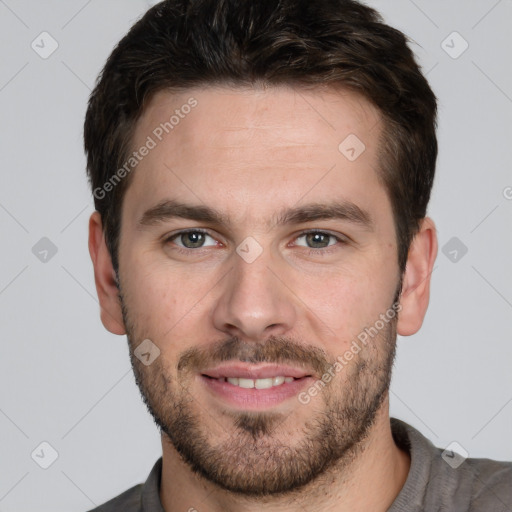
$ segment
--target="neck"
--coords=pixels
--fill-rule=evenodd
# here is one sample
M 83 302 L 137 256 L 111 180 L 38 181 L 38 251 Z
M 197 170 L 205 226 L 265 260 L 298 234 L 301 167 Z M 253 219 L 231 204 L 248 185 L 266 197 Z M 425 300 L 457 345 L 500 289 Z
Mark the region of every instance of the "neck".
M 163 459 L 160 498 L 166 512 L 184 511 L 217 512 L 288 512 L 321 510 L 327 512 L 360 512 L 370 510 L 377 512 L 387 511 L 405 483 L 410 467 L 410 456 L 397 447 L 392 436 L 389 418 L 389 400 L 387 396 L 376 416 L 375 421 L 367 437 L 354 451 L 351 461 L 340 468 L 335 467 L 313 482 L 292 494 L 259 498 L 249 498 L 225 491 L 191 471 L 190 467 L 183 461 L 166 436 L 162 434 Z

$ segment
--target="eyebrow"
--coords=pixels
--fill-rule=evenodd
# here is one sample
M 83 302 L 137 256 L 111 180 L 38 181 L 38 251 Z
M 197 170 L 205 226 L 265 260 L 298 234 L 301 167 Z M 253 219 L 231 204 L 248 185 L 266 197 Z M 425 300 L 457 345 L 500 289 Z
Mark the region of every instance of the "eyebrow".
M 271 227 L 290 225 L 315 221 L 332 219 L 343 220 L 358 225 L 367 230 L 372 230 L 374 226 L 369 212 L 349 201 L 340 201 L 331 203 L 313 203 L 287 209 L 280 212 L 267 224 Z M 137 223 L 140 230 L 145 226 L 155 226 L 175 218 L 187 219 L 221 226 L 227 226 L 231 224 L 228 218 L 216 209 L 203 205 L 192 205 L 169 199 L 161 202 L 145 211 Z

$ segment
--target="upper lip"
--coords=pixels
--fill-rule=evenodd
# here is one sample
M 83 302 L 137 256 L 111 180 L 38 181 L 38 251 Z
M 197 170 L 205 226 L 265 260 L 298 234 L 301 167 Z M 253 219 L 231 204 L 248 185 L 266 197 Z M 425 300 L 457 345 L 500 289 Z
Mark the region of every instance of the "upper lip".
M 204 375 L 214 378 L 233 378 L 238 377 L 250 379 L 261 379 L 279 376 L 299 378 L 305 377 L 312 374 L 302 369 L 284 365 L 272 364 L 259 365 L 242 363 L 228 363 L 212 368 L 200 372 Z

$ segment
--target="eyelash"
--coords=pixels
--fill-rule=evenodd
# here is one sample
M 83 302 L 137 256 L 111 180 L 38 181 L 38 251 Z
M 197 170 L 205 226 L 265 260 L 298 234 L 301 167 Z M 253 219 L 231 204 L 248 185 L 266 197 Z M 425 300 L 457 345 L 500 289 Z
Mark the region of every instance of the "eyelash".
M 348 243 L 347 239 L 333 234 L 327 231 L 318 230 L 314 229 L 309 230 L 305 230 L 301 232 L 296 236 L 294 240 L 295 240 L 309 234 L 318 234 L 325 235 L 336 240 L 337 244 L 329 245 L 324 248 L 312 248 L 305 246 L 298 246 L 309 255 L 322 256 L 326 256 L 339 249 L 339 244 L 344 245 Z
M 326 235 L 336 240 L 340 245 L 347 245 L 349 242 L 347 237 L 341 237 L 326 231 L 311 229 L 309 230 L 305 230 L 299 233 L 294 239 L 295 240 L 309 234 L 319 234 Z M 323 248 L 310 248 L 301 246 L 307 253 L 309 255 L 321 256 L 330 254 L 339 247 L 337 243 Z M 180 236 L 189 233 L 201 233 L 214 238 L 208 231 L 200 228 L 193 229 L 189 229 L 180 231 L 164 239 L 164 244 L 168 244 Z M 179 246 L 175 246 L 174 249 L 180 253 L 189 255 L 193 251 L 200 252 L 205 247 L 200 247 L 195 249 L 191 248 L 183 248 Z

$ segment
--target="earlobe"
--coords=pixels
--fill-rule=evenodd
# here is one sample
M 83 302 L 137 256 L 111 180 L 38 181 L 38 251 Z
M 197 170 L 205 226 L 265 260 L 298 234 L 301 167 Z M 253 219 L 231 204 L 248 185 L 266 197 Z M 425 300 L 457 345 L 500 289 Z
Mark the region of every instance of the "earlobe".
M 96 211 L 91 216 L 89 222 L 89 238 L 88 242 L 89 250 L 94 269 L 95 284 L 100 305 L 100 314 L 102 323 L 107 330 L 114 334 L 122 335 L 126 333 L 123 321 L 116 283 L 115 274 L 112 264 L 111 257 L 105 242 L 100 213 Z
M 426 217 L 422 220 L 419 231 L 414 238 L 409 251 L 406 267 L 403 278 L 403 283 L 400 301 L 401 309 L 397 325 L 398 335 L 407 336 L 414 334 L 420 329 L 428 307 L 430 292 L 430 279 L 437 253 L 438 245 L 435 225 L 431 218 Z

